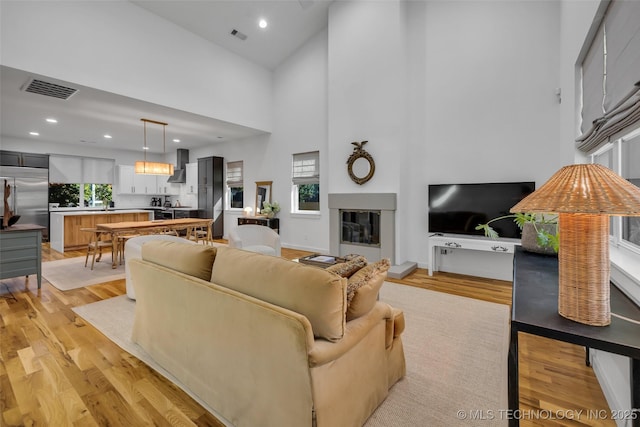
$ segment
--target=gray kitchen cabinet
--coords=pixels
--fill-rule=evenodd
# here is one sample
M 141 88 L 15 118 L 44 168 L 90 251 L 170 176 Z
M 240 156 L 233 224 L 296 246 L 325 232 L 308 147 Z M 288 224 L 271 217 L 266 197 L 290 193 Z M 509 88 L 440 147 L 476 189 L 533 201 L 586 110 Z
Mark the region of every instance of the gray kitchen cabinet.
M 222 238 L 224 233 L 224 205 L 223 201 L 224 193 L 224 159 L 221 157 L 212 156 L 198 159 L 198 216 L 201 218 L 209 218 L 214 219 L 212 226 L 212 238 Z

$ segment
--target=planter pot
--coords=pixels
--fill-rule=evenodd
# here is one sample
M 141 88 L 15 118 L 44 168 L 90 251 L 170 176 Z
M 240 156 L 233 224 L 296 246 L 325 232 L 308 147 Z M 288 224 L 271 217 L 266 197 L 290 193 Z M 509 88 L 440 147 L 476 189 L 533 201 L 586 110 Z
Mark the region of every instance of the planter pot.
M 552 247 L 543 247 L 538 245 L 536 227 L 540 230 L 543 230 L 551 234 L 556 234 L 556 224 L 547 224 L 539 223 L 535 224 L 529 223 L 525 223 L 523 227 L 521 243 L 523 249 L 527 251 L 546 255 L 557 256 L 557 254 Z

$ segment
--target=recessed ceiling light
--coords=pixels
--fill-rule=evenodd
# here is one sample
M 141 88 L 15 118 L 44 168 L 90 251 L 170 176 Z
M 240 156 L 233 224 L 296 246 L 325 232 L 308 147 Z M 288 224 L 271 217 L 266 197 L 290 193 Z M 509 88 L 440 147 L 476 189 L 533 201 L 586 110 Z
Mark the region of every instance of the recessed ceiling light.
M 46 121 L 49 123 L 58 123 L 58 120 L 54 118 L 46 118 Z
M 258 24 L 261 29 L 265 29 L 268 25 L 268 24 L 266 20 L 267 19 L 261 18 L 258 23 Z
M 178 143 L 182 142 L 181 141 L 180 139 L 173 139 L 173 142 Z
M 33 131 L 28 133 L 31 135 L 34 136 L 38 136 L 41 135 L 37 132 Z
M 103 137 L 107 139 L 111 139 L 112 137 L 111 135 L 107 134 L 103 135 Z
M 144 145 L 143 150 L 149 150 L 149 147 L 145 146 Z

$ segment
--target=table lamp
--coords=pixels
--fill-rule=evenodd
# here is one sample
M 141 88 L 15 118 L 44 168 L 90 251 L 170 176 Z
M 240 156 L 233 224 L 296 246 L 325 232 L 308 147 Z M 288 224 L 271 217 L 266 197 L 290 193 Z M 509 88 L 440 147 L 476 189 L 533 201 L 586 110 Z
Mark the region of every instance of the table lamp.
M 510 212 L 558 213 L 559 249 L 558 254 L 559 264 L 559 288 L 558 311 L 561 316 L 583 324 L 598 326 L 605 326 L 611 323 L 610 306 L 609 215 L 628 216 L 640 216 L 640 189 L 609 169 L 599 164 L 577 164 L 563 167 L 550 178 L 545 184 L 512 207 Z

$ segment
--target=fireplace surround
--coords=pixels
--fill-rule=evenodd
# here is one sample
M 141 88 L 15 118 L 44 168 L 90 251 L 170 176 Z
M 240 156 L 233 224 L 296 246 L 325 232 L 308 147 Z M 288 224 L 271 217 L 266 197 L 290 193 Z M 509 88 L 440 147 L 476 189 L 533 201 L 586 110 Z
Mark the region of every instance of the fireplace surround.
M 389 259 L 393 266 L 395 262 L 395 227 L 396 193 L 335 193 L 328 195 L 328 204 L 330 212 L 330 253 L 341 256 L 356 253 L 364 256 L 370 260 Z

